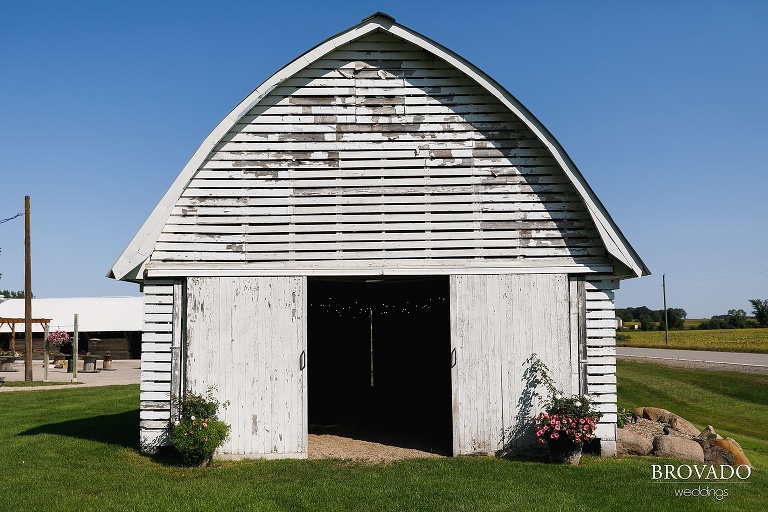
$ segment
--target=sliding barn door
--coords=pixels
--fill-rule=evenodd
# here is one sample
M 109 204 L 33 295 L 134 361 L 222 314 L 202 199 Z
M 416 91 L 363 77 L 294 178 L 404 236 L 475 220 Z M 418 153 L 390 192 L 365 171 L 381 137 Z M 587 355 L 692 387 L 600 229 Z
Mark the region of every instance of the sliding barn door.
M 187 388 L 201 394 L 212 387 L 220 401 L 229 401 L 230 405 L 220 416 L 232 426 L 230 438 L 220 451 L 220 455 L 238 457 L 305 457 L 307 452 L 306 379 L 306 279 L 301 277 L 226 277 L 216 278 L 202 277 L 187 279 L 186 378 Z
M 513 436 L 513 448 L 520 450 L 531 448 L 535 440 L 530 429 L 532 415 L 538 412 L 526 374 L 531 354 L 535 353 L 549 366 L 552 376 L 565 393 L 573 391 L 573 374 L 578 371 L 578 360 L 570 326 L 570 289 L 568 276 L 559 274 L 512 274 L 508 275 L 457 275 L 451 277 L 451 300 L 453 423 L 453 455 L 496 452 L 504 446 L 504 431 Z

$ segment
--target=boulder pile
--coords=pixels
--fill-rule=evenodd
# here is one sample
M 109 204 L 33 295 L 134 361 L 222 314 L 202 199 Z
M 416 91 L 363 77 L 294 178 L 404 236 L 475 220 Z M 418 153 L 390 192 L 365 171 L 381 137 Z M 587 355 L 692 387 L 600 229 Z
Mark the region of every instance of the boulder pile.
M 710 463 L 714 465 L 728 465 L 733 466 L 746 465 L 752 468 L 751 464 L 736 441 L 730 438 L 723 438 L 716 433 L 713 427 L 709 425 L 702 431 L 683 418 L 667 410 L 654 407 L 640 407 L 632 411 L 632 421 L 617 431 L 617 455 L 648 455 Z

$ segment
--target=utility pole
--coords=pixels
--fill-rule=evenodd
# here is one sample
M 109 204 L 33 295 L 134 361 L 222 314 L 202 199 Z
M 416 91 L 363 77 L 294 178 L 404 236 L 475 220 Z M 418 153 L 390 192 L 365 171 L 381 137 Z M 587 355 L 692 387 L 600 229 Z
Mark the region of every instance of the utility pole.
M 31 239 L 30 235 L 31 231 L 30 214 L 30 196 L 25 196 L 25 381 L 33 381 L 33 372 L 32 357 L 33 353 L 32 344 L 32 297 L 31 274 Z
M 666 287 L 665 274 L 663 274 L 663 301 L 664 311 L 665 333 L 665 345 L 668 345 L 669 337 L 669 332 L 668 319 L 667 310 L 666 291 Z

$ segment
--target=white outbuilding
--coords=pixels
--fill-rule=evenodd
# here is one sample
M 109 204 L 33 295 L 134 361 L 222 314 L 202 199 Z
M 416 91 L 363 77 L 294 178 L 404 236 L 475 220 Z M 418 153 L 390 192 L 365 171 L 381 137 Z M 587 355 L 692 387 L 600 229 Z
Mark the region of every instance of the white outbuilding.
M 230 438 L 220 451 L 220 457 L 306 457 L 309 426 L 347 423 L 420 436 L 438 450 L 456 455 L 500 450 L 504 442 L 502 431 L 514 433 L 510 448 L 523 451 L 534 445 L 529 422 L 536 409 L 525 364 L 534 351 L 548 365 L 563 392 L 590 393 L 603 415 L 598 429 L 603 455 L 615 452 L 616 429 L 615 320 L 613 293 L 621 279 L 647 275 L 648 271 L 559 143 L 527 109 L 492 78 L 447 48 L 379 13 L 318 45 L 275 73 L 228 114 L 203 142 L 109 272 L 109 277 L 141 284 L 144 295 L 141 402 L 141 438 L 146 451 L 166 443 L 172 395 L 209 390 L 230 404 L 222 418 L 233 426 Z

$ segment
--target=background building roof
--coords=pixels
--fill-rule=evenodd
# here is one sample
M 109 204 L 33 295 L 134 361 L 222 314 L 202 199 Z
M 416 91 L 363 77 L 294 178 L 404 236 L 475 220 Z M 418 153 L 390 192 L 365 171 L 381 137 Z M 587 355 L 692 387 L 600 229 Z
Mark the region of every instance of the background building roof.
M 78 298 L 44 298 L 32 300 L 32 317 L 36 319 L 41 318 L 51 319 L 50 330 L 64 330 L 72 333 L 74 327 L 74 315 L 78 314 L 78 331 L 88 332 L 141 331 L 143 326 L 143 297 L 80 297 Z M 10 299 L 0 302 L 0 318 L 25 318 L 25 299 Z M 33 323 L 33 332 L 43 332 L 43 326 Z M 9 324 L 0 326 L 0 332 L 10 332 Z M 17 324 L 16 332 L 24 332 L 24 324 Z

